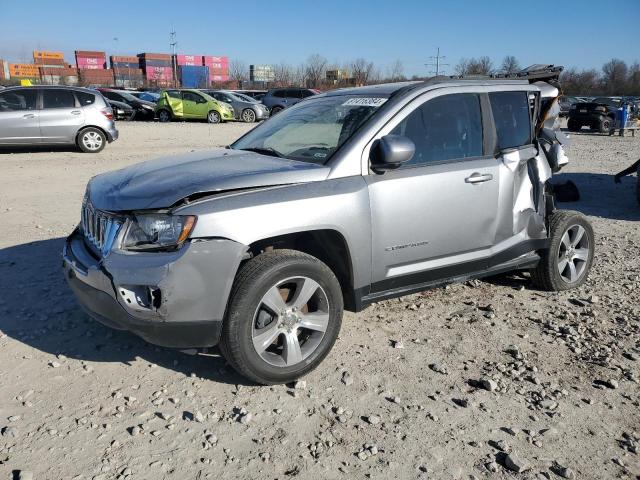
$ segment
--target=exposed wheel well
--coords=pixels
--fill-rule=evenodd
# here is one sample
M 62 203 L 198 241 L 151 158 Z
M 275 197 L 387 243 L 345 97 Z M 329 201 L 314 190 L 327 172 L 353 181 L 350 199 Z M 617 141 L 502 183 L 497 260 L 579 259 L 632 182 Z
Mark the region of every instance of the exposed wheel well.
M 337 277 L 342 289 L 345 309 L 352 311 L 356 310 L 355 293 L 353 283 L 353 273 L 351 257 L 346 241 L 340 233 L 334 230 L 315 230 L 289 234 L 260 240 L 250 245 L 249 251 L 254 256 L 258 255 L 263 252 L 279 249 L 287 249 L 300 251 L 316 257 L 328 266 Z

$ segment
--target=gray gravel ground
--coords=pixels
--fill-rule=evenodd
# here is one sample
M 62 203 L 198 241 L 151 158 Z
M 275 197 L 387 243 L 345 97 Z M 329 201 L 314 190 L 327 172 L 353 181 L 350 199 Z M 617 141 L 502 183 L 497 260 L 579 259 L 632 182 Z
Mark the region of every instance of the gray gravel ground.
M 75 304 L 59 270 L 62 239 L 76 224 L 85 183 L 92 175 L 154 157 L 227 144 L 248 129 L 243 125 L 122 123 L 120 140 L 97 155 L 46 149 L 0 154 L 0 479 L 20 470 L 24 478 L 54 479 L 351 478 L 499 478 L 640 478 L 638 451 L 640 431 L 640 308 L 637 301 L 640 290 L 640 208 L 634 201 L 635 176 L 615 186 L 611 175 L 640 157 L 640 139 L 577 134 L 569 154 L 571 163 L 560 177 L 575 180 L 583 199 L 563 207 L 582 211 L 592 219 L 597 236 L 596 259 L 589 282 L 581 289 L 559 294 L 534 290 L 526 274 L 515 274 L 443 288 L 380 303 L 359 314 L 347 314 L 339 341 L 323 365 L 294 386 L 252 387 L 234 374 L 216 352 L 194 356 L 152 346 L 127 333 L 112 331 L 87 318 Z

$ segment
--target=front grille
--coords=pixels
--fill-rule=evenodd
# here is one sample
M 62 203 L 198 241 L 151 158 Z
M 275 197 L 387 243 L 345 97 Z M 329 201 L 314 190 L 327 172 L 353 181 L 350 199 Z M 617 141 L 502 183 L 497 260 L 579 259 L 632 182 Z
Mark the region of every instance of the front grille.
M 93 247 L 102 257 L 106 256 L 110 251 L 121 227 L 123 223 L 123 219 L 102 211 L 96 210 L 90 202 L 85 200 L 82 205 L 81 220 L 81 225 L 84 236 L 89 245 Z

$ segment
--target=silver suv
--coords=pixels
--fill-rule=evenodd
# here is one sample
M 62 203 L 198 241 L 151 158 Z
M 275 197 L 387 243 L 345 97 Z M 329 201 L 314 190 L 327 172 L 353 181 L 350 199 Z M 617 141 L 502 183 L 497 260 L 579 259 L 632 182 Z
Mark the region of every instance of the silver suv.
M 4 89 L 0 92 L 0 146 L 30 146 L 63 144 L 76 145 L 84 152 L 96 153 L 102 150 L 108 142 L 114 142 L 118 137 L 118 131 L 115 126 L 112 109 L 99 92 L 82 88 L 38 86 L 39 87 L 15 87 Z
M 592 227 L 580 213 L 556 210 L 549 180 L 566 161 L 562 146 L 565 139 L 556 127 L 558 89 L 551 84 L 559 72 L 553 68 L 523 79 L 439 79 L 338 90 L 313 97 L 269 119 L 224 150 L 192 153 L 143 163 L 94 177 L 87 186 L 80 224 L 67 240 L 63 255 L 65 276 L 80 303 L 91 316 L 114 328 L 130 330 L 152 343 L 179 348 L 219 346 L 224 356 L 241 374 L 264 385 L 292 381 L 316 367 L 330 351 L 338 335 L 344 308 L 357 312 L 373 302 L 417 292 L 442 284 L 514 270 L 528 270 L 536 287 L 559 291 L 580 286 L 586 279 L 593 258 L 594 240 Z

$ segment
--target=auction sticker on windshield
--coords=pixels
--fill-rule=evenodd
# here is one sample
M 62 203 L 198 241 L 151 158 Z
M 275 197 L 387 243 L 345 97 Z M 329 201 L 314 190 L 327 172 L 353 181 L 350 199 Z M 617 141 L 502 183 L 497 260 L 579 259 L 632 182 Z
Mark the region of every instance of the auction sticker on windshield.
M 352 98 L 346 101 L 341 105 L 345 106 L 362 106 L 379 107 L 387 101 L 387 98 L 358 97 Z

